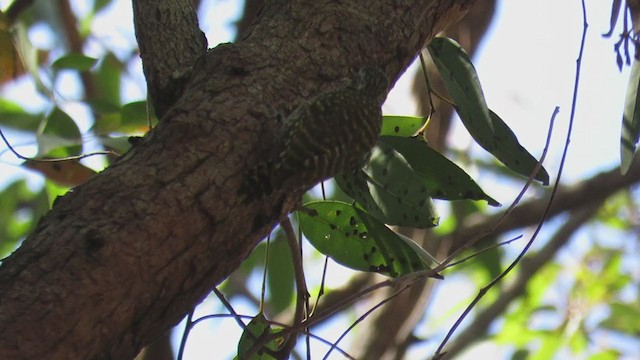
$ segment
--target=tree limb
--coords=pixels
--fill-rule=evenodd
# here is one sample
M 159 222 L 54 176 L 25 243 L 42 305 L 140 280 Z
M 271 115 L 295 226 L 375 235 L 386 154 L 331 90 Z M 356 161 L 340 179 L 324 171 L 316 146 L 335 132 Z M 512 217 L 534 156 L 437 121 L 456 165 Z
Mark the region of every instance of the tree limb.
M 197 15 L 191 0 L 165 0 L 161 1 L 147 0 L 134 0 L 133 4 L 135 31 L 138 42 L 150 100 L 154 107 L 157 117 L 161 118 L 183 93 L 183 84 L 190 74 L 196 60 L 205 54 L 207 47 L 207 41 L 198 24 Z
M 640 161 L 636 161 L 625 176 L 621 175 L 619 166 L 570 187 L 564 186 L 558 192 L 550 209 L 549 218 L 562 212 L 600 202 L 615 193 L 640 181 Z M 503 233 L 507 231 L 532 225 L 539 221 L 539 217 L 548 201 L 548 197 L 544 197 L 524 203 L 514 209 L 510 216 L 506 219 L 495 229 L 495 233 Z M 454 250 L 468 240 L 492 227 L 496 220 L 501 218 L 502 212 L 487 216 L 470 217 L 465 224 L 452 233 L 437 239 L 439 240 L 453 241 Z
M 567 220 L 547 243 L 538 251 L 527 256 L 522 262 L 516 277 L 512 283 L 503 288 L 493 303 L 476 313 L 472 322 L 457 334 L 449 346 L 445 348 L 446 358 L 451 358 L 458 354 L 484 335 L 491 324 L 499 315 L 504 313 L 508 305 L 517 298 L 525 293 L 526 286 L 542 267 L 548 263 L 555 255 L 571 238 L 577 230 L 594 216 L 602 203 L 601 199 L 599 202 L 591 204 L 587 207 L 574 209 Z
M 236 45 L 223 44 L 208 52 L 197 62 L 177 99 L 167 111 L 159 125 L 111 167 L 57 200 L 49 214 L 41 220 L 33 234 L 0 267 L 0 358 L 94 359 L 101 358 L 130 358 L 176 323 L 217 284 L 229 275 L 278 221 L 297 205 L 299 194 L 279 195 L 244 204 L 236 196 L 244 175 L 271 141 L 278 124 L 269 117 L 273 109 L 286 113 L 321 92 L 338 87 L 349 71 L 372 64 L 384 70 L 389 79 L 395 79 L 434 34 L 461 15 L 472 0 L 393 1 L 270 1 L 250 31 Z M 182 71 L 191 61 L 182 62 L 168 46 L 179 47 L 174 40 L 151 37 L 142 27 L 142 4 L 154 6 L 150 0 L 135 2 L 137 34 L 143 56 L 166 58 L 155 66 L 145 59 L 145 71 L 154 103 L 159 106 L 170 71 Z M 167 5 L 157 5 L 160 12 L 149 15 L 152 23 L 171 19 L 175 13 L 162 13 Z M 186 57 L 195 56 L 202 48 L 189 44 Z M 165 64 L 175 65 L 179 68 L 163 71 Z M 161 49 L 153 43 L 166 40 Z M 196 34 L 192 20 L 189 34 Z

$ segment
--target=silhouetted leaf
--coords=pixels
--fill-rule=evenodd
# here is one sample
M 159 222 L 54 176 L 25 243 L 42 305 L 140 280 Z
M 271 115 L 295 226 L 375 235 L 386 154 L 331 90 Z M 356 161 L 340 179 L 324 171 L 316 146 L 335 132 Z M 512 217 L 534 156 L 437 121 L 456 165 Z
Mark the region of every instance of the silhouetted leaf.
M 444 84 L 455 103 L 455 108 L 464 125 L 477 143 L 513 171 L 528 177 L 533 171 L 538 161 L 521 146 L 515 135 L 504 122 L 496 114 L 489 110 L 475 69 L 468 55 L 455 41 L 447 38 L 436 37 L 429 46 L 429 51 L 441 75 Z M 549 177 L 544 167 L 533 177 L 548 186 Z
M 627 89 L 622 122 L 621 145 L 621 170 L 622 174 L 626 174 L 630 167 L 636 152 L 636 146 L 638 142 L 640 134 L 640 103 L 639 99 L 640 95 L 638 88 L 640 85 L 640 61 L 635 60 L 632 66 L 631 72 Z
M 438 152 L 432 149 L 424 142 L 416 138 L 380 137 L 380 143 L 385 144 L 399 152 L 408 162 L 411 167 L 420 177 L 427 188 L 428 194 L 434 198 L 449 200 L 460 200 L 464 199 L 473 200 L 486 200 L 491 206 L 500 206 L 498 202 L 486 194 L 473 180 L 467 173 Z
M 80 131 L 71 117 L 59 108 L 55 107 L 46 118 L 43 126 L 37 135 L 38 149 L 39 156 L 60 157 L 79 155 L 82 151 L 82 139 Z
M 0 99 L 0 125 L 8 126 L 17 129 L 35 133 L 43 119 L 43 114 L 32 114 L 27 112 L 15 103 L 4 99 Z
M 259 313 L 250 321 L 242 335 L 238 344 L 238 351 L 237 358 L 245 360 L 264 360 L 277 359 L 274 357 L 269 355 L 265 352 L 260 350 L 251 354 L 248 353 L 257 341 L 262 339 L 263 337 L 272 333 L 271 326 L 262 313 Z M 282 341 L 277 339 L 269 342 L 264 346 L 269 349 L 275 351 L 278 349 L 277 343 Z
M 428 47 L 429 52 L 440 74 L 446 88 L 456 105 L 456 109 L 464 125 L 475 140 L 483 143 L 486 149 L 494 147 L 492 124 L 489 112 L 476 71 L 469 57 L 459 44 L 449 38 L 437 37 L 432 40 Z
M 538 160 L 532 155 L 521 145 L 513 132 L 499 116 L 490 110 L 490 114 L 493 126 L 495 142 L 495 148 L 491 153 L 508 168 L 513 171 L 528 178 L 538 164 Z M 549 185 L 549 175 L 542 165 L 534 177 L 534 179 L 539 181 L 544 185 Z
M 96 63 L 98 59 L 80 54 L 72 53 L 63 56 L 54 61 L 52 65 L 53 70 L 57 71 L 59 70 L 66 69 L 82 71 L 86 71 L 92 68 Z

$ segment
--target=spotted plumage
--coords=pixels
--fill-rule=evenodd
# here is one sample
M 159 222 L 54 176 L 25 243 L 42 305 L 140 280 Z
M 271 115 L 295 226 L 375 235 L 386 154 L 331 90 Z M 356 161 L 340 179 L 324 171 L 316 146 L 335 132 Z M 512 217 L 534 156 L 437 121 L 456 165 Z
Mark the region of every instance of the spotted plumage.
M 322 94 L 296 109 L 285 121 L 277 143 L 275 156 L 263 163 L 245 179 L 243 190 L 251 197 L 268 195 L 275 190 L 286 192 L 297 190 L 306 190 L 323 180 L 334 176 L 341 172 L 354 169 L 363 164 L 366 155 L 375 144 L 380 132 L 382 120 L 381 105 L 386 95 L 388 83 L 384 74 L 376 68 L 362 68 L 349 85 L 341 89 Z

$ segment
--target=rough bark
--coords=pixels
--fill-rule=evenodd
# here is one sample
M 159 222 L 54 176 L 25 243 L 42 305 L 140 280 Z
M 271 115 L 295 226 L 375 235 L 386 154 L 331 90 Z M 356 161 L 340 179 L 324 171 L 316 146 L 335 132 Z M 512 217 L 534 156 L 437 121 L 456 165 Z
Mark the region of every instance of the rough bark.
M 381 67 L 392 80 L 405 69 L 415 55 L 434 34 L 461 15 L 472 0 L 393 1 L 269 1 L 249 33 L 236 44 L 221 45 L 199 57 L 188 74 L 177 68 L 179 90 L 170 100 L 161 122 L 132 150 L 99 175 L 58 199 L 50 213 L 40 221 L 35 231 L 0 268 L 0 358 L 94 359 L 99 358 L 130 358 L 183 317 L 209 290 L 232 272 L 260 240 L 298 201 L 294 193 L 242 204 L 237 195 L 243 173 L 258 160 L 260 154 L 270 143 L 278 125 L 273 113 L 287 113 L 306 100 L 341 83 L 349 71 L 367 64 Z M 150 82 L 152 99 L 159 102 L 164 84 Z M 163 36 L 152 37 L 137 33 L 140 42 L 163 40 Z M 191 34 L 198 38 L 197 23 L 187 21 Z M 161 2 L 139 1 L 136 6 L 158 6 Z M 168 49 L 156 50 L 155 58 L 167 57 Z M 147 77 L 150 63 L 143 57 Z M 197 52 L 202 43 L 189 44 Z M 161 20 L 167 13 L 157 13 Z
M 156 115 L 161 118 L 182 94 L 184 83 L 190 74 L 196 60 L 203 55 L 207 47 L 207 40 L 198 25 L 197 14 L 190 0 L 169 0 L 158 2 L 151 0 L 138 0 L 133 2 L 134 20 L 139 47 L 150 100 L 154 105 Z

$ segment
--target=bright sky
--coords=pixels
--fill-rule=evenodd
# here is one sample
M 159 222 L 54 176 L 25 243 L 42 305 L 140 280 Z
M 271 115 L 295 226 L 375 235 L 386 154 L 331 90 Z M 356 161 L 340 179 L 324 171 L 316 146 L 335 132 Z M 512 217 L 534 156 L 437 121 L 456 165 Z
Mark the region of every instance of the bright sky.
M 561 106 L 546 167 L 553 178 L 556 174 L 570 112 L 571 99 L 582 26 L 581 4 L 578 0 L 568 1 L 543 0 L 539 1 L 510 0 L 500 2 L 496 18 L 475 62 L 488 104 L 512 129 L 526 148 L 537 156 L 541 154 L 551 114 L 556 106 Z M 628 68 L 621 73 L 616 68 L 613 44 L 617 38 L 605 39 L 600 35 L 608 31 L 610 1 L 587 0 L 589 29 L 583 62 L 576 120 L 564 180 L 574 181 L 619 164 L 619 143 L 620 125 L 628 75 Z M 210 359 L 214 348 L 216 354 L 233 352 L 239 335 L 240 331 L 230 319 L 224 322 L 212 321 L 200 325 L 191 333 L 185 359 Z M 126 50 L 134 44 L 131 7 L 131 1 L 118 0 L 115 5 L 100 15 L 94 25 L 100 40 Z M 233 38 L 233 22 L 240 14 L 237 0 L 207 1 L 206 18 L 201 19 L 201 26 L 207 34 L 210 47 Z M 397 83 L 384 109 L 389 114 L 416 115 L 408 87 L 413 76 L 406 76 Z M 441 303 L 435 302 L 431 308 L 438 308 L 447 302 L 473 295 L 477 291 L 466 284 L 451 284 L 440 292 Z M 144 96 L 140 66 L 138 61 L 125 85 L 125 94 L 131 100 L 138 100 Z M 504 189 L 501 184 L 480 179 L 480 183 L 486 192 L 503 203 L 509 203 L 515 195 L 513 189 Z M 0 170 L 4 181 L 24 171 L 13 165 L 16 161 L 4 154 L 0 158 Z M 24 82 L 8 90 L 3 89 L 3 95 L 20 101 L 33 89 L 31 84 Z M 471 143 L 464 130 L 458 125 L 453 136 L 455 146 L 466 147 Z M 45 30 L 31 33 L 33 43 L 45 45 L 53 41 Z M 82 118 L 85 110 L 75 104 L 69 104 L 66 110 Z M 198 310 L 204 314 L 221 311 L 209 304 Z M 86 2 L 74 1 L 75 8 L 82 12 L 86 11 Z M 99 42 L 89 45 L 89 51 L 99 53 Z M 237 304 L 243 313 L 252 313 L 253 309 Z M 30 105 L 36 108 L 43 105 L 36 101 Z M 9 0 L 1 0 L 4 9 Z M 413 67 L 407 72 L 413 74 L 417 67 Z M 347 327 L 340 324 L 340 332 Z

